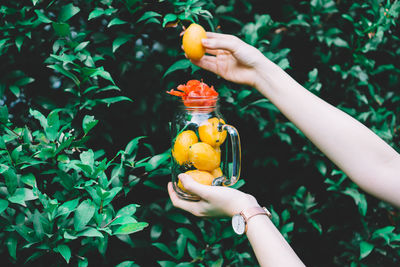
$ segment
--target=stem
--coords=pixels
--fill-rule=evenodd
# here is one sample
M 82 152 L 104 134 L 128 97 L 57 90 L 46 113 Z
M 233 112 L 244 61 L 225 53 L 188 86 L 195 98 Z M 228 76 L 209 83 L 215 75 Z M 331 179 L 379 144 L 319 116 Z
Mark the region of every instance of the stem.
M 108 223 L 101 228 L 106 228 L 108 226 L 113 222 L 120 217 L 122 216 L 120 215 L 117 216 Z
M 2 122 L 0 122 L 0 123 L 15 135 L 19 138 L 22 137 L 18 134 L 8 126 L 6 124 Z

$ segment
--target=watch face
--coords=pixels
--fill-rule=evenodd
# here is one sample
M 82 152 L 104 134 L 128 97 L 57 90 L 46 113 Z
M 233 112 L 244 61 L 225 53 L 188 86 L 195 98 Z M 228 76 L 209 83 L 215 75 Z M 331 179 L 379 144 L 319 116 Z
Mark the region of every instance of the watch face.
M 239 214 L 237 214 L 232 217 L 232 225 L 234 232 L 240 235 L 244 234 L 246 225 L 245 226 L 245 221 L 243 217 Z

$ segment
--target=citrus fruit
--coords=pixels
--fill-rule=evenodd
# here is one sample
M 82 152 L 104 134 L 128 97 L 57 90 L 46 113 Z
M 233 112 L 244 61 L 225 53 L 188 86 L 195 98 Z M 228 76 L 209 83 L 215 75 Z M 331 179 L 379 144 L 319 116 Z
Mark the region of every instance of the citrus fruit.
M 181 165 L 187 162 L 188 162 L 188 157 L 189 147 L 194 144 L 198 142 L 198 138 L 195 132 L 191 130 L 186 130 L 179 134 L 176 139 L 173 147 L 172 152 L 173 157 L 179 165 Z
M 184 173 L 189 175 L 197 182 L 204 185 L 211 185 L 214 178 L 210 173 L 206 171 L 195 170 L 191 170 Z M 184 191 L 187 192 L 187 191 L 184 187 L 181 181 L 179 179 L 178 183 L 178 187 Z
M 217 168 L 210 172 L 213 177 L 213 178 L 217 178 L 223 176 L 223 173 L 220 167 Z
M 225 141 L 227 134 L 226 130 L 220 130 L 218 126 L 221 122 L 221 124 L 225 124 L 225 122 L 223 119 L 219 119 L 215 117 L 209 119 L 198 128 L 200 140 L 214 147 L 219 146 Z
M 198 60 L 205 54 L 205 49 L 201 43 L 201 39 L 206 38 L 206 32 L 202 26 L 198 24 L 194 23 L 192 23 L 185 31 L 182 40 L 183 49 L 189 59 Z
M 220 163 L 220 156 L 214 148 L 208 144 L 203 142 L 199 142 L 190 146 L 188 156 L 189 162 L 196 168 L 200 170 L 207 171 L 211 171 L 219 167 Z

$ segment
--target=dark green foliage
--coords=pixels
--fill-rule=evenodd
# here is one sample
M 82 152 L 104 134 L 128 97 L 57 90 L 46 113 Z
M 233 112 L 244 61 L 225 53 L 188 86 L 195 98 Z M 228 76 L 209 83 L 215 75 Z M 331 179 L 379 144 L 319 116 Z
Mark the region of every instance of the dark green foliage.
M 233 235 L 229 220 L 198 218 L 172 207 L 165 190 L 169 179 L 170 142 L 168 128 L 175 106 L 175 101 L 164 92 L 194 77 L 216 87 L 221 97 L 221 110 L 228 122 L 238 128 L 242 141 L 243 153 L 241 189 L 252 194 L 272 211 L 274 223 L 308 266 L 398 266 L 400 257 L 400 215 L 397 209 L 366 194 L 309 142 L 297 128 L 279 113 L 276 107 L 253 89 L 227 82 L 192 65 L 183 55 L 179 33 L 192 22 L 198 22 L 208 30 L 234 34 L 256 47 L 312 92 L 358 119 L 399 151 L 400 74 L 399 1 L 382 0 L 354 1 L 327 0 L 293 1 L 218 0 L 162 1 L 112 0 L 65 1 L 32 0 L 28 1 L 3 1 L 0 6 L 0 253 L 5 265 L 78 266 L 171 266 L 258 266 L 246 238 Z

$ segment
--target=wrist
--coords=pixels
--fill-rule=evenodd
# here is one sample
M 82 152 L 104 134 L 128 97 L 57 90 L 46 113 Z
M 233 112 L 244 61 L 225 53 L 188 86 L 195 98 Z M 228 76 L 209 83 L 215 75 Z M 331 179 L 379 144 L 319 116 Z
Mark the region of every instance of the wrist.
M 238 214 L 244 210 L 254 207 L 260 207 L 260 206 L 257 201 L 253 196 L 248 194 L 244 194 L 243 197 L 236 199 L 237 200 L 233 202 L 233 206 L 230 212 L 229 211 L 229 216 L 232 217 L 236 214 Z
M 258 91 L 262 92 L 267 87 L 273 87 L 273 82 L 279 75 L 282 70 L 281 68 L 267 58 L 265 56 L 263 60 L 257 65 L 255 69 L 256 75 L 254 83 L 254 86 Z

